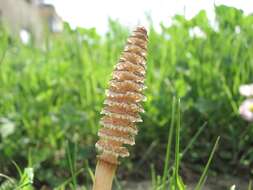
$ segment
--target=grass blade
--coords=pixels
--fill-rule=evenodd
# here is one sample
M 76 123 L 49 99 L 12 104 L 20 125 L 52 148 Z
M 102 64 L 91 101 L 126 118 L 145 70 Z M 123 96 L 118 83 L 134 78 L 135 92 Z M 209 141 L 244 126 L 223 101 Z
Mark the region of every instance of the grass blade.
M 207 178 L 207 173 L 212 160 L 215 152 L 218 146 L 219 141 L 220 139 L 220 135 L 216 140 L 216 141 L 210 155 L 207 163 L 201 176 L 195 188 L 195 190 L 200 190 L 204 184 L 205 180 L 206 176 Z
M 176 117 L 175 115 L 173 117 L 177 119 L 176 121 L 176 125 L 175 150 L 175 157 L 173 174 L 169 181 L 170 181 L 169 189 L 175 189 L 184 190 L 185 188 L 184 184 L 179 174 L 180 158 L 181 160 L 180 149 L 180 140 L 181 118 L 181 109 L 180 100 L 179 98 L 177 106 L 173 105 L 175 106 L 173 107 L 177 107 L 177 113 Z M 163 176 L 162 185 L 163 189 L 166 189 L 166 176 L 167 175 Z M 171 140 L 169 136 L 168 143 L 168 147 L 172 145 L 169 145 L 169 142 L 172 141 L 172 137 L 171 136 Z M 166 155 L 169 159 L 169 155 L 168 150 L 169 152 L 168 148 L 167 151 Z M 170 171 L 170 167 L 167 171 L 168 172 Z M 174 108 L 173 112 L 175 113 L 175 108 Z M 172 134 L 171 132 L 170 136 Z M 174 124 L 174 121 L 173 122 Z M 168 163 L 167 164 L 168 166 Z
M 177 190 L 178 188 L 180 189 L 179 185 L 178 184 L 178 183 L 180 179 L 179 172 L 180 156 L 180 131 L 181 125 L 180 118 L 181 120 L 180 110 L 181 112 L 180 107 L 180 99 L 178 100 L 177 111 L 177 116 L 176 133 L 176 137 L 175 141 L 176 139 L 175 146 L 175 160 L 174 173 L 174 177 L 173 175 L 175 188 Z
M 175 108 L 176 100 L 177 99 L 173 98 L 172 107 L 172 111 L 170 127 L 169 132 L 167 145 L 166 150 L 166 155 L 163 174 L 162 180 L 163 190 L 167 189 L 166 188 L 166 180 L 169 175 L 169 164 L 170 160 L 171 146 L 173 138 L 174 127 L 175 117 Z
M 198 130 L 197 132 L 190 141 L 187 145 L 186 147 L 181 154 L 181 159 L 186 153 L 192 146 L 196 141 L 199 136 L 204 130 L 207 125 L 207 122 L 205 122 Z

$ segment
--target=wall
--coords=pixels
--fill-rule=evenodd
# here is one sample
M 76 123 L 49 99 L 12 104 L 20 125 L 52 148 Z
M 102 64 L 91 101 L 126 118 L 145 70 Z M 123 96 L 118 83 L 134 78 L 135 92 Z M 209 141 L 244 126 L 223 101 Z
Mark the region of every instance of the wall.
M 42 41 L 46 31 L 52 32 L 56 32 L 51 28 L 56 25 L 60 28 L 62 23 L 62 21 L 55 11 L 54 7 L 50 5 L 41 4 L 39 0 L 0 0 L 0 17 L 3 22 L 9 27 L 12 34 L 15 35 L 19 35 L 20 31 L 24 29 L 28 31 L 32 34 L 33 39 L 38 43 Z

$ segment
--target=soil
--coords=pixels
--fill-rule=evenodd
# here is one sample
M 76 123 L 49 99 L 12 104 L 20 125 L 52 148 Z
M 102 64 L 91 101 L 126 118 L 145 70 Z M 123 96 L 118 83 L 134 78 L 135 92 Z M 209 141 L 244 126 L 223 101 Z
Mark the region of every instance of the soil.
M 246 190 L 248 185 L 248 182 L 242 179 L 235 177 L 220 176 L 216 177 L 208 178 L 203 190 L 229 190 L 234 184 L 235 186 L 234 190 Z M 145 181 L 141 182 L 122 182 L 122 190 L 152 190 L 152 186 L 150 181 Z M 187 190 L 193 190 L 196 184 L 192 183 L 188 184 L 187 185 Z M 114 190 L 118 190 L 120 188 L 114 188 Z

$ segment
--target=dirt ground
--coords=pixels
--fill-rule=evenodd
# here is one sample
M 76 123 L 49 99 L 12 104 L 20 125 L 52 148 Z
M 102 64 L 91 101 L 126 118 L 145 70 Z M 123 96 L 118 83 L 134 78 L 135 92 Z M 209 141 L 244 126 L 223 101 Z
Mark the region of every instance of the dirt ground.
M 230 190 L 231 186 L 235 185 L 235 189 L 233 190 L 246 190 L 248 185 L 248 182 L 238 178 L 234 177 L 218 176 L 220 177 L 215 177 L 209 178 L 208 177 L 207 182 L 203 189 L 204 190 Z M 152 190 L 151 182 L 149 181 L 145 181 L 141 182 L 122 182 L 122 190 Z M 188 184 L 187 186 L 187 190 L 193 190 L 195 186 L 195 184 Z M 114 189 L 117 190 L 117 188 Z

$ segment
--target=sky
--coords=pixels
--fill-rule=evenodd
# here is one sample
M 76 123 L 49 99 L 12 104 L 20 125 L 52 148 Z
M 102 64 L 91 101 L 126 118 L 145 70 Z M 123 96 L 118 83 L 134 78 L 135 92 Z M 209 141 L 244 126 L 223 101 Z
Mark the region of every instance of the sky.
M 159 23 L 162 22 L 166 25 L 170 25 L 172 16 L 176 14 L 182 14 L 189 18 L 190 18 L 197 14 L 199 10 L 203 9 L 206 10 L 210 20 L 214 19 L 214 12 L 213 14 L 214 4 L 217 5 L 223 4 L 236 7 L 243 10 L 246 14 L 253 13 L 253 0 L 173 0 L 104 0 L 43 0 L 47 3 L 50 3 L 54 5 L 58 14 L 62 17 L 62 19 L 70 23 L 71 27 L 75 28 L 76 26 L 80 26 L 88 28 L 92 27 L 96 27 L 99 32 L 105 32 L 108 27 L 108 18 L 117 19 L 124 25 L 130 28 L 139 25 L 147 26 L 148 23 L 146 17 L 147 13 L 151 16 L 155 26 L 159 30 Z

